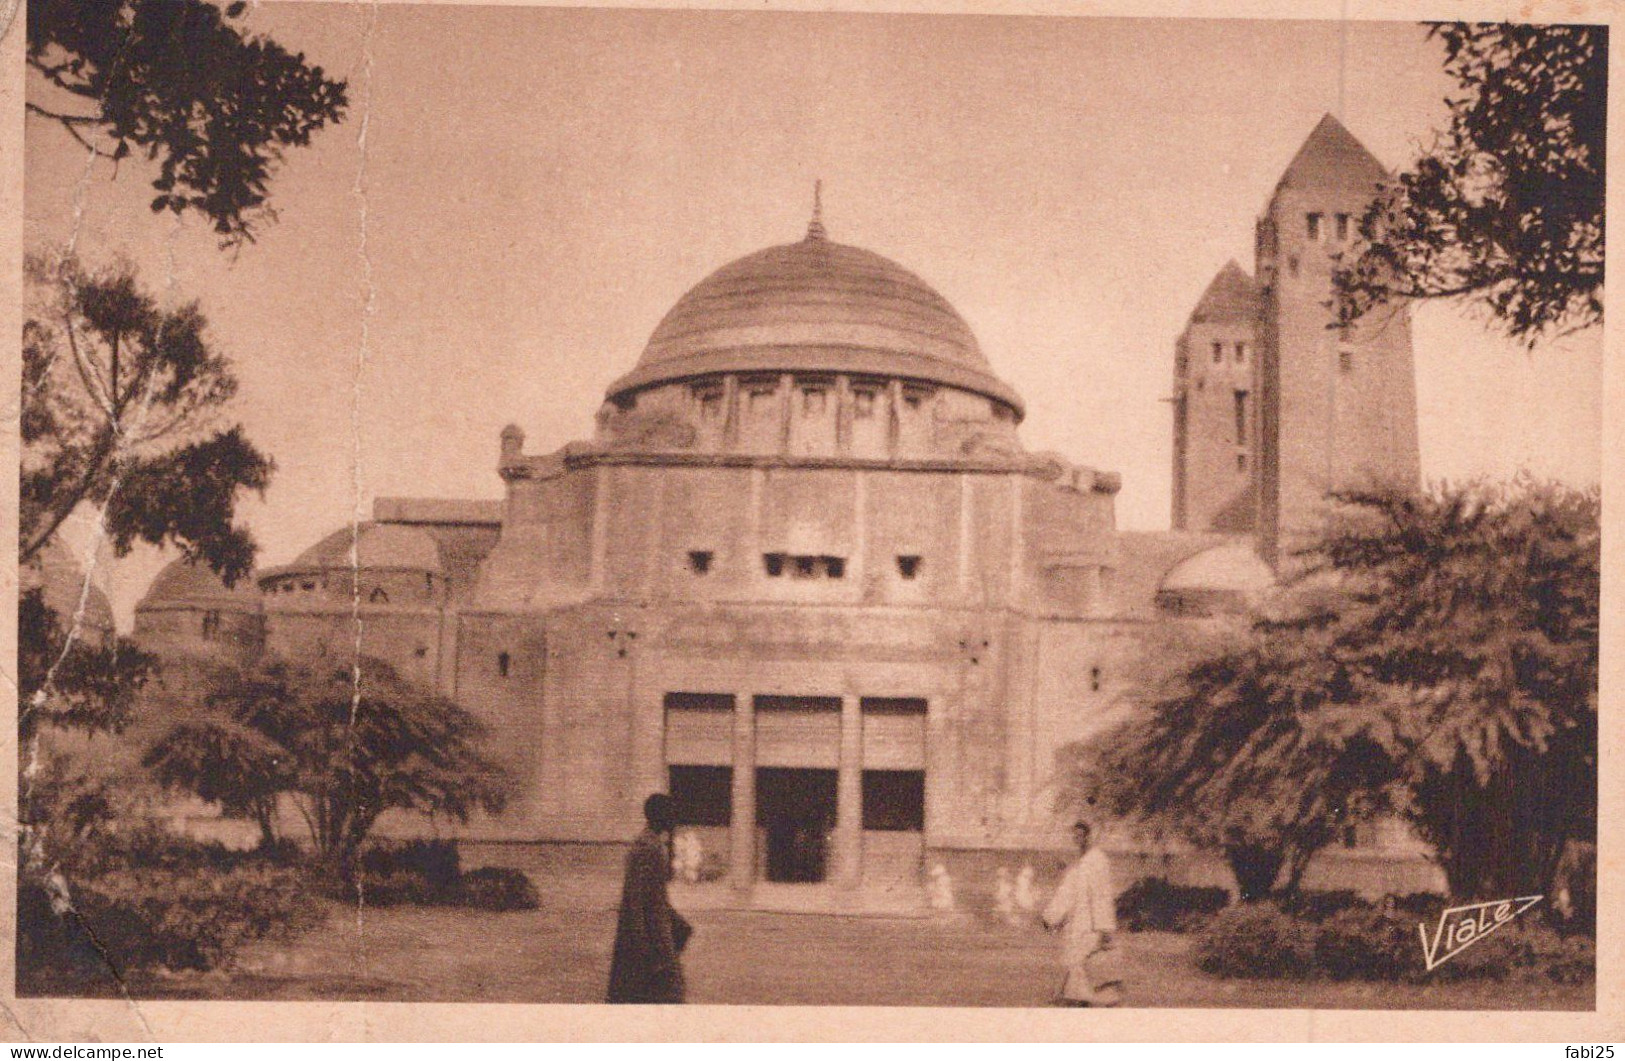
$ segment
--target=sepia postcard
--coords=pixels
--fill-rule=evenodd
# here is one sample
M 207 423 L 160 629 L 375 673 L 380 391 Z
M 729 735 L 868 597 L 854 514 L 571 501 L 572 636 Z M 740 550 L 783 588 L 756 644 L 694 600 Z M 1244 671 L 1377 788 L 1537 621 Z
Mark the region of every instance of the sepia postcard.
M 13 1041 L 1336 1039 L 1620 1040 L 1619 652 L 1619 537 L 1602 504 L 1625 459 L 1604 289 L 1612 4 L 1086 3 L 709 7 L 207 0 L 9 0 L 1 45 L 6 272 L 6 529 L 19 543 L 2 663 L 15 697 L 16 786 L 3 786 L 15 857 L 0 902 L 11 930 L 0 1017 Z

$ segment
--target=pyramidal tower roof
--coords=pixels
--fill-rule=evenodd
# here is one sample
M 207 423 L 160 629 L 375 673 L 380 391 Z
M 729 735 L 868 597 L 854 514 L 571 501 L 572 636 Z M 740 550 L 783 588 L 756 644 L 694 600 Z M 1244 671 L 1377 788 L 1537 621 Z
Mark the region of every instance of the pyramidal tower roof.
M 1256 319 L 1259 312 L 1259 291 L 1253 280 L 1232 258 L 1210 282 L 1190 316 L 1190 322 L 1249 321 Z
M 1295 155 L 1277 185 L 1275 195 L 1286 189 L 1347 190 L 1369 195 L 1377 184 L 1391 177 L 1388 171 L 1332 114 L 1326 113 Z

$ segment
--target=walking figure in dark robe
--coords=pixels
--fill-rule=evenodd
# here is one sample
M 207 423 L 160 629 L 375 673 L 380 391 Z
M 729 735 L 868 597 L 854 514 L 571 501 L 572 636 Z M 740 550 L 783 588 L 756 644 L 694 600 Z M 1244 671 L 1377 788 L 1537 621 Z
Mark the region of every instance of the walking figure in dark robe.
M 693 929 L 670 905 L 667 886 L 672 875 L 670 846 L 675 825 L 675 808 L 669 796 L 656 793 L 645 800 L 644 813 L 647 824 L 628 852 L 609 982 L 607 1001 L 611 1003 L 683 1003 L 686 990 L 679 957 Z

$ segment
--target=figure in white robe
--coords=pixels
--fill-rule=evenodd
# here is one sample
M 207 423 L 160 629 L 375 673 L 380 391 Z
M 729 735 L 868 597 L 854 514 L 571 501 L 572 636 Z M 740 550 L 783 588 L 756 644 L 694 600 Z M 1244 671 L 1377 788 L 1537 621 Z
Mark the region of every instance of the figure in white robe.
M 1090 844 L 1090 825 L 1079 821 L 1072 830 L 1081 856 L 1066 872 L 1042 915 L 1045 926 L 1062 934 L 1061 959 L 1064 975 L 1059 1001 L 1064 1006 L 1115 1005 L 1121 996 L 1120 954 L 1114 944 L 1115 922 L 1115 898 L 1107 855 Z

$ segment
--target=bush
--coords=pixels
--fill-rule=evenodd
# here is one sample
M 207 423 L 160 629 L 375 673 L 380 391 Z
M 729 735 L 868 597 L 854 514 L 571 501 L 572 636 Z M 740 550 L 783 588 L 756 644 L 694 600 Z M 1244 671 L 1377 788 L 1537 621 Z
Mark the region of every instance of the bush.
M 1314 953 L 1314 928 L 1308 923 L 1285 914 L 1277 907 L 1267 902 L 1232 907 L 1218 914 L 1197 939 L 1195 950 L 1197 965 L 1205 972 L 1224 977 L 1264 978 L 1302 977 L 1312 970 Z
M 538 891 L 527 875 L 518 869 L 506 867 L 482 867 L 462 876 L 460 891 L 461 904 L 482 909 L 500 911 L 536 909 L 540 904 Z
M 1146 877 L 1136 880 L 1116 898 L 1116 915 L 1120 928 L 1129 931 L 1166 931 L 1187 932 L 1199 929 L 1229 904 L 1229 894 L 1225 888 L 1175 885 L 1164 877 Z
M 295 869 L 260 862 L 224 869 L 206 865 L 122 868 L 77 879 L 69 890 L 70 909 L 53 908 L 50 891 L 39 881 L 24 881 L 20 896 L 19 977 L 109 975 L 118 980 L 131 971 L 157 969 L 206 971 L 220 966 L 242 945 L 261 938 L 284 936 L 315 925 L 322 914 L 303 898 L 308 881 Z
M 1280 908 L 1286 913 L 1319 924 L 1347 911 L 1368 911 L 1373 909 L 1372 904 L 1361 898 L 1354 890 L 1312 890 L 1304 889 L 1281 897 L 1279 901 Z
M 1316 933 L 1314 945 L 1315 961 L 1321 972 L 1335 980 L 1397 980 L 1425 969 L 1420 950 L 1420 939 L 1412 921 L 1399 919 L 1369 908 L 1349 907 L 1327 917 Z
M 410 874 L 420 877 L 431 890 L 438 891 L 454 889 L 461 875 L 460 858 L 454 841 L 441 839 L 375 844 L 361 853 L 360 862 L 362 873 L 367 877 L 387 878 L 395 875 Z

